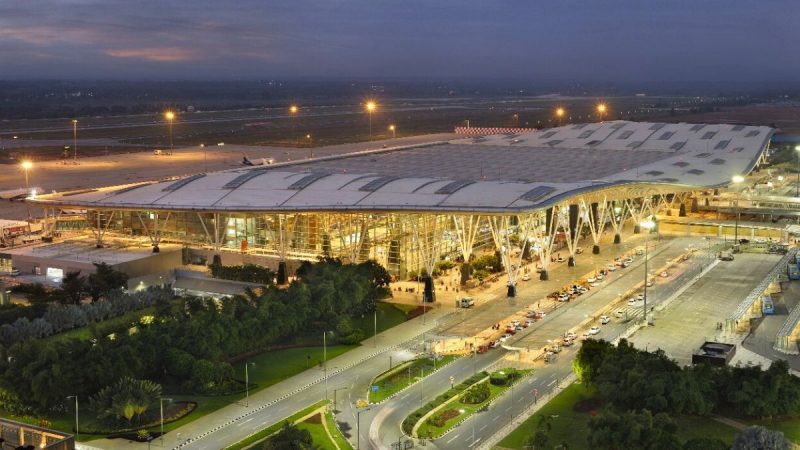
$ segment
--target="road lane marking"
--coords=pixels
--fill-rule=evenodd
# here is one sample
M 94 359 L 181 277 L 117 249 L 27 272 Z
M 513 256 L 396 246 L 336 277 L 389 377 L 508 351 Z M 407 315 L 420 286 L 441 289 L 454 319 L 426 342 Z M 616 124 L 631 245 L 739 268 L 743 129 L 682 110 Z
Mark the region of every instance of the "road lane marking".
M 547 387 L 552 387 L 556 382 L 556 380 L 552 380 L 551 382 L 547 384 Z
M 446 442 L 448 444 L 452 442 L 454 440 L 460 436 L 460 434 L 459 434 L 457 435 L 456 435 L 452 438 Z
M 488 427 L 488 424 L 485 425 L 478 430 L 481 431 Z
M 493 421 L 495 421 L 499 419 L 499 416 L 495 416 L 492 420 Z

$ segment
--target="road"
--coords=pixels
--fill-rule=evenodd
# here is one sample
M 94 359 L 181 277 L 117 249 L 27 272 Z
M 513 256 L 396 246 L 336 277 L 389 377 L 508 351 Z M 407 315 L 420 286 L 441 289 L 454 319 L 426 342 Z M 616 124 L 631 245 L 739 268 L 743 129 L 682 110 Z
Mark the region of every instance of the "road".
M 553 390 L 559 380 L 571 374 L 571 362 L 578 346 L 563 350 L 555 363 L 544 365 L 537 362 L 535 374 L 523 380 L 514 388 L 515 392 L 501 397 L 485 412 L 477 414 L 453 431 L 441 438 L 428 443 L 428 447 L 440 449 L 457 449 L 470 448 L 498 431 L 513 417 L 522 413 L 533 402 L 533 389 L 538 389 L 539 395 L 545 395 Z M 504 350 L 496 350 L 480 355 L 462 358 L 426 378 L 424 383 L 413 385 L 399 396 L 362 415 L 363 422 L 366 414 L 372 422 L 368 436 L 361 436 L 369 439 L 374 448 L 388 448 L 403 437 L 398 424 L 425 401 L 447 390 L 450 375 L 459 383 L 477 371 L 493 368 L 497 369 L 507 364 L 502 360 L 510 355 Z M 644 276 L 641 270 L 636 270 L 643 262 L 643 258 L 638 258 L 630 268 L 620 270 L 606 281 L 604 287 L 586 294 L 578 301 L 548 313 L 547 317 L 516 336 L 509 342 L 509 346 L 524 346 L 525 342 L 538 342 L 557 337 L 583 320 L 587 309 L 595 310 L 618 299 L 620 292 L 624 292 L 642 281 Z M 648 296 L 655 306 L 687 283 L 687 279 L 695 276 L 704 265 L 708 265 L 710 261 L 698 252 L 693 259 L 676 267 L 669 278 L 662 280 Z M 681 238 L 664 242 L 656 252 L 652 260 L 654 270 L 667 261 L 685 252 L 685 248 L 691 244 L 698 245 L 703 239 Z M 628 313 L 627 319 L 615 319 L 609 324 L 602 327 L 600 338 L 613 339 L 630 326 L 630 321 L 642 316 L 642 307 L 632 308 L 623 307 Z M 473 426 L 476 431 L 473 441 Z

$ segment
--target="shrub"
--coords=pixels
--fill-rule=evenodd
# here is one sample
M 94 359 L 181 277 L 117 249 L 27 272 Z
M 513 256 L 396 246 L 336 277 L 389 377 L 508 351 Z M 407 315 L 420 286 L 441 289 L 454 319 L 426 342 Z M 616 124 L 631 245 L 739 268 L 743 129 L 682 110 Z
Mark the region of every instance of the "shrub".
M 489 398 L 490 394 L 490 389 L 488 383 L 482 382 L 468 389 L 462 397 L 461 400 L 462 403 L 471 404 L 477 404 L 481 403 L 485 401 Z
M 437 427 L 443 427 L 447 421 L 453 418 L 458 416 L 460 413 L 456 410 L 452 409 L 448 409 L 439 413 L 428 419 L 429 424 L 433 425 Z

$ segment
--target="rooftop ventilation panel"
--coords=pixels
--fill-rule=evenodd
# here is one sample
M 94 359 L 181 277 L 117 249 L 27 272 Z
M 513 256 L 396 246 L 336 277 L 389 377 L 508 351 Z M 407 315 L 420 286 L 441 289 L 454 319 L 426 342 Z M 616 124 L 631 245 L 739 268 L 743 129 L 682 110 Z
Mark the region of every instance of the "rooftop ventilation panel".
M 701 130 L 707 125 L 703 124 L 695 124 L 697 125 L 693 125 L 690 129 L 691 131 L 695 131 L 696 132 Z
M 746 137 L 754 137 L 759 135 L 760 133 L 760 131 L 758 130 L 751 130 L 753 131 L 749 131 L 745 136 Z
M 556 191 L 556 188 L 550 186 L 546 186 L 538 186 L 530 190 L 521 196 L 520 199 L 531 202 L 535 203 L 541 200 Z
M 448 195 L 452 194 L 465 187 L 475 183 L 475 181 L 471 180 L 455 180 L 440 188 L 434 194 L 443 194 Z
M 681 149 L 685 146 L 686 142 L 687 141 L 679 141 L 681 142 L 676 142 L 671 145 L 670 148 L 672 150 L 676 150 L 676 151 Z
M 315 182 L 321 179 L 330 175 L 330 173 L 326 172 L 313 172 L 308 174 L 299 180 L 291 184 L 287 189 L 294 190 L 300 190 L 304 189 L 308 187 Z
M 649 127 L 649 130 L 654 131 L 656 131 L 664 127 L 667 124 L 661 123 L 655 123 Z
M 745 127 L 745 125 L 741 125 L 735 125 L 732 129 L 732 131 L 742 131 Z
M 623 132 L 616 138 L 622 140 L 627 139 L 632 135 L 634 134 L 634 131 L 632 130 L 627 130 Z
M 702 171 L 704 170 L 696 169 L 690 169 L 692 170 L 688 170 L 687 173 L 695 175 L 700 175 L 706 172 Z
M 390 176 L 383 176 L 385 177 L 380 177 L 373 180 L 360 187 L 358 191 L 373 192 L 379 189 L 389 183 L 396 180 L 400 179 L 400 177 Z
M 709 164 L 717 165 L 721 165 L 725 164 L 725 160 L 724 159 L 716 158 L 709 161 Z
M 644 173 L 647 175 L 652 176 L 659 176 L 664 174 L 664 172 L 655 170 L 652 170 Z
M 240 187 L 244 184 L 250 180 L 254 178 L 262 175 L 266 173 L 266 168 L 260 168 L 258 169 L 251 169 L 244 173 L 243 173 L 230 181 L 223 186 L 224 189 L 235 189 Z
M 206 174 L 197 174 L 184 178 L 180 179 L 175 182 L 170 184 L 161 190 L 165 192 L 170 192 L 175 191 L 194 181 L 206 176 Z
M 544 133 L 540 136 L 540 138 L 545 139 L 547 139 L 557 134 L 557 131 L 552 130 Z
M 720 150 L 724 149 L 729 145 L 730 141 L 731 140 L 723 140 L 721 141 L 720 141 L 715 145 L 714 150 Z
M 685 167 L 690 165 L 690 163 L 683 161 L 680 161 L 673 163 L 673 166 L 681 167 Z

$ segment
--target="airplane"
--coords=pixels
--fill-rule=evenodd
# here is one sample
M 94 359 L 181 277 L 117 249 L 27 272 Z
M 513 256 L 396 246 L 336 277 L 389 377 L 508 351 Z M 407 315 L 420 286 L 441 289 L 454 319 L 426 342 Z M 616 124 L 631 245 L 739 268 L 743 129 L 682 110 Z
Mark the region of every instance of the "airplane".
M 252 160 L 252 161 L 243 155 L 242 164 L 246 166 L 254 166 L 271 165 L 276 161 L 272 158 L 263 158 Z

